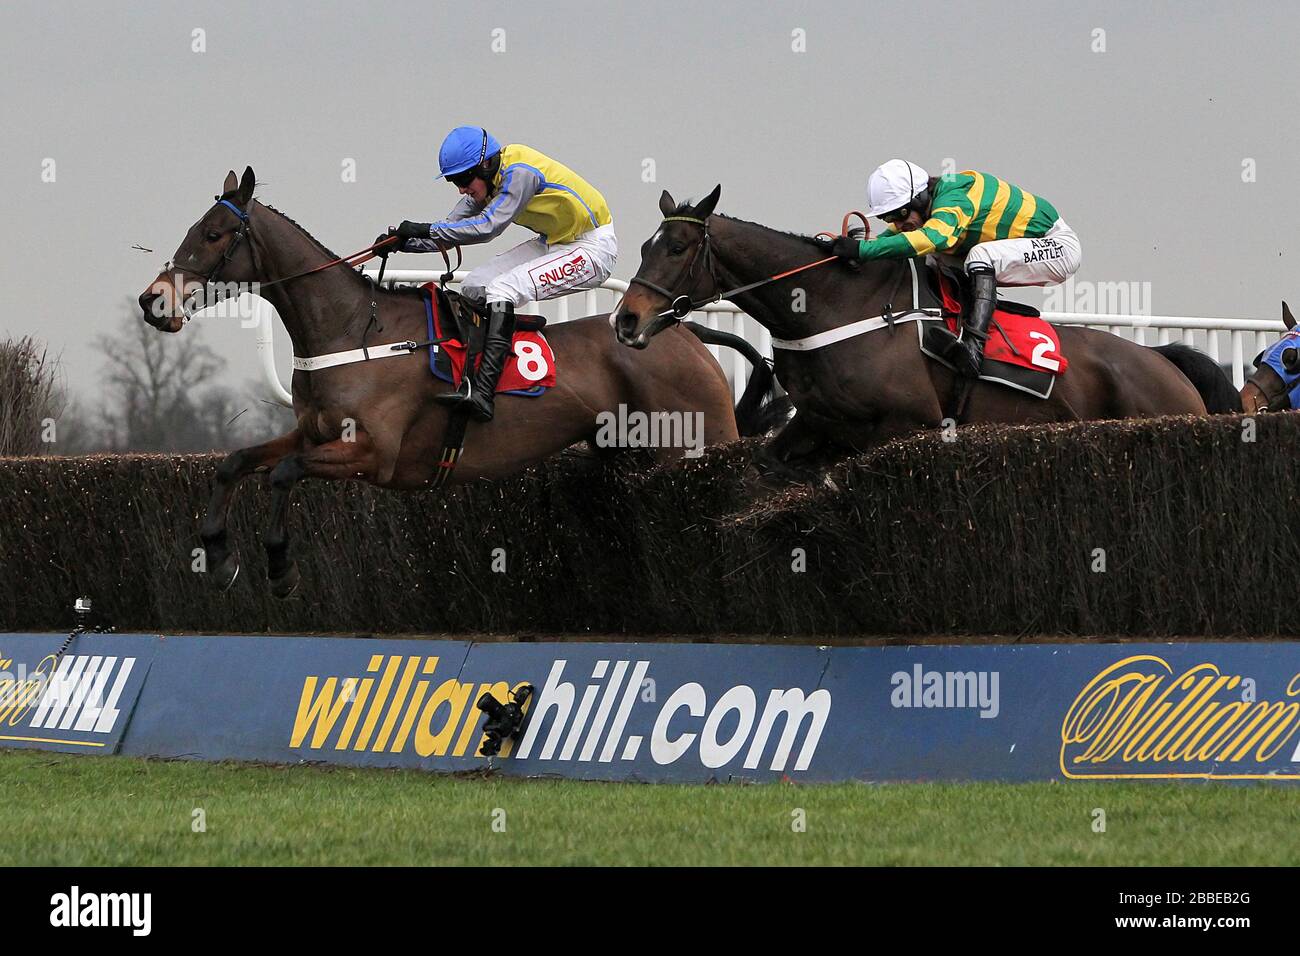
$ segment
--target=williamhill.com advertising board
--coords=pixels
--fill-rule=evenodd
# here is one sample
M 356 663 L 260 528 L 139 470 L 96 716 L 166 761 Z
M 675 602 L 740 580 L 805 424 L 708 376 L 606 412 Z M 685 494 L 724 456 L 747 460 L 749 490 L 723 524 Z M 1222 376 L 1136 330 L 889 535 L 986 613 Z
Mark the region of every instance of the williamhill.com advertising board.
M 465 770 L 491 766 L 504 773 L 647 781 L 767 780 L 1066 779 L 1300 780 L 1300 645 L 1068 645 L 848 648 L 627 644 L 479 644 L 402 640 L 84 635 L 58 656 L 62 636 L 0 634 L 0 744 L 102 753 Z M 522 733 L 490 758 L 481 755 L 485 715 L 475 704 L 485 692 L 503 703 L 524 684 L 532 686 Z

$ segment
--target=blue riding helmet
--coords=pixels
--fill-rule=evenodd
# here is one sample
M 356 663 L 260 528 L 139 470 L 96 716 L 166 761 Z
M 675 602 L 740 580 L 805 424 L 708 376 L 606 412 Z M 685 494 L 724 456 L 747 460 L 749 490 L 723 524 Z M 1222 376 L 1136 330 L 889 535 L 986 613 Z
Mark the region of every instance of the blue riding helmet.
M 1300 329 L 1288 331 L 1277 341 L 1260 353 L 1253 364 L 1258 368 L 1266 365 L 1272 369 L 1283 382 L 1292 408 L 1300 408 L 1300 367 L 1295 371 L 1289 371 L 1283 360 L 1283 354 L 1288 349 L 1300 349 Z
M 490 158 L 501 151 L 501 144 L 482 127 L 462 126 L 454 129 L 445 137 L 439 152 L 439 161 L 441 176 L 445 178 L 472 170 L 482 165 Z

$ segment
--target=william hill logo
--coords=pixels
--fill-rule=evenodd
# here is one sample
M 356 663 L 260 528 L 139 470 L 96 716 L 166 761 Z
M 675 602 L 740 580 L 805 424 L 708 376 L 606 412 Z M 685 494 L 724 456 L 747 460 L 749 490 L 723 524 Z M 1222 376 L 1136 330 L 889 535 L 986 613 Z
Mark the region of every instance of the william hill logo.
M 93 735 L 111 735 L 117 726 L 125 702 L 121 699 L 137 660 L 133 657 L 49 654 L 30 672 L 23 666 L 12 672 L 12 660 L 0 659 L 0 726 L 7 728 L 23 727 L 28 734 L 0 733 L 0 740 L 102 746 Z M 66 739 L 67 732 L 92 735 L 82 739 Z
M 504 701 L 511 688 L 505 681 L 477 684 L 449 678 L 434 686 L 432 678 L 441 659 L 437 656 L 385 656 L 376 654 L 370 658 L 366 677 L 305 677 L 289 745 L 294 748 L 323 749 L 400 753 L 410 744 L 421 757 L 476 754 L 481 739 L 471 739 L 482 714 L 473 704 L 485 690 Z M 514 741 L 505 741 L 500 754 L 508 757 Z
M 665 766 L 684 758 L 713 769 L 739 762 L 745 769 L 808 770 L 829 715 L 832 695 L 824 688 L 806 694 L 799 688 L 757 690 L 747 685 L 732 686 L 712 699 L 700 683 L 690 682 L 672 689 L 661 700 L 649 676 L 649 661 L 596 660 L 585 687 L 566 678 L 567 659 L 554 660 L 545 681 L 524 707 L 529 719 L 520 741 L 506 740 L 499 755 L 521 759 L 597 762 L 648 759 Z M 290 740 L 291 748 L 397 754 L 411 751 L 423 758 L 477 756 L 482 739 L 482 714 L 474 704 L 485 691 L 504 702 L 509 692 L 530 681 L 463 682 L 456 677 L 438 681 L 439 656 L 372 655 L 364 677 L 305 677 Z M 654 715 L 631 716 L 646 704 L 653 705 Z M 628 733 L 629 728 L 649 726 L 648 732 Z
M 1283 700 L 1252 699 L 1254 694 L 1243 694 L 1243 676 L 1221 673 L 1216 664 L 1198 663 L 1177 675 L 1166 661 L 1154 655 L 1135 655 L 1116 662 L 1099 673 L 1082 689 L 1069 708 L 1061 728 L 1060 769 L 1065 776 L 1076 778 L 1198 778 L 1207 779 L 1300 778 L 1300 748 L 1284 753 L 1300 726 L 1300 674 L 1291 676 L 1282 692 Z

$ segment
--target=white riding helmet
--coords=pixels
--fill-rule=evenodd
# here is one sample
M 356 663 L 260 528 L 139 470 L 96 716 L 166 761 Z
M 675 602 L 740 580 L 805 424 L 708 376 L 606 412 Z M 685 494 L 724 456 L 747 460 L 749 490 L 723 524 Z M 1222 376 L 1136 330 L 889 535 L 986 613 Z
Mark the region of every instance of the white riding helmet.
M 872 172 L 867 183 L 868 208 L 867 215 L 873 218 L 899 209 L 911 202 L 928 187 L 929 177 L 925 170 L 913 163 L 899 159 L 891 159 Z

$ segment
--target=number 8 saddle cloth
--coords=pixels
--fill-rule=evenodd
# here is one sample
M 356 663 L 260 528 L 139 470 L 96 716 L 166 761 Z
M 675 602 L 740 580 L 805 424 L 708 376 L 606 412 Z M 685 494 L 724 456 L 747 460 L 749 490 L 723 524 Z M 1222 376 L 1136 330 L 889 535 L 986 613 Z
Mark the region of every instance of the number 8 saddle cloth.
M 430 347 L 430 369 L 435 376 L 458 387 L 464 377 L 467 351 L 467 340 L 477 335 L 480 347 L 483 327 L 468 303 L 455 294 L 444 291 L 435 282 L 423 285 L 429 338 L 438 344 Z M 542 316 L 518 315 L 516 329 L 512 341 L 512 354 L 507 360 L 496 388 L 497 393 L 535 397 L 556 384 L 556 364 L 553 351 L 541 330 L 547 321 Z

